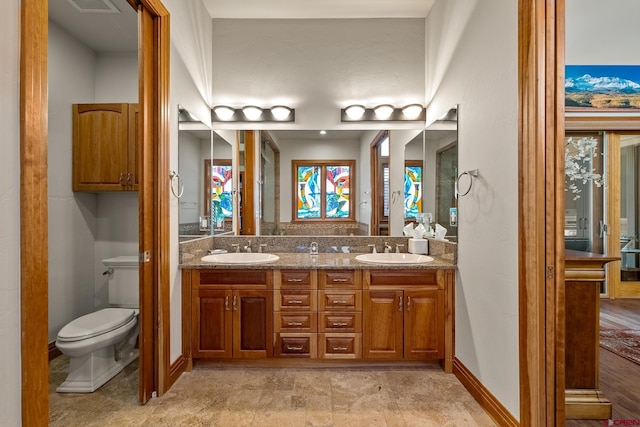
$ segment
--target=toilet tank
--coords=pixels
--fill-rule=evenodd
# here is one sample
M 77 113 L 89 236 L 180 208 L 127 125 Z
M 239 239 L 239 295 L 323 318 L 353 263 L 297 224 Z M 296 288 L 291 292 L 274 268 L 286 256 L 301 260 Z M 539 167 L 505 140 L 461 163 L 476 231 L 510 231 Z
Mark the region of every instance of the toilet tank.
M 109 300 L 109 304 L 113 306 L 131 308 L 139 308 L 139 263 L 138 256 L 119 256 L 102 260 L 103 264 L 109 269 L 108 280 Z

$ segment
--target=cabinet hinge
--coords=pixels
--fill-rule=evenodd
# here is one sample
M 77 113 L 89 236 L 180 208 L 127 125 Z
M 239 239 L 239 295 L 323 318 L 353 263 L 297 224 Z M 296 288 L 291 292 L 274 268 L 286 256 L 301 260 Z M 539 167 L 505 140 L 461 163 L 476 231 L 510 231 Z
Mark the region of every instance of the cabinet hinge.
M 546 267 L 547 273 L 547 279 L 553 279 L 554 277 L 554 267 L 552 266 L 548 266 Z

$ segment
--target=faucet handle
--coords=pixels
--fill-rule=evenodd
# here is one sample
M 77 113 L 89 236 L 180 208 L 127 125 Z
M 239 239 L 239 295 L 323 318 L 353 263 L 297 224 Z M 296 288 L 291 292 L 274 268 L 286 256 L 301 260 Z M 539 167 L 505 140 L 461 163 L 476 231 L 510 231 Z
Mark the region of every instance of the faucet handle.
M 384 242 L 384 251 L 385 253 L 389 253 L 391 249 L 391 246 L 387 243 L 389 242 Z
M 400 253 L 400 247 L 404 247 L 404 244 L 396 244 L 396 253 Z
M 235 252 L 238 253 L 239 253 L 240 245 L 237 243 L 232 244 L 230 245 L 235 248 Z
M 258 252 L 261 253 L 263 252 L 263 248 L 266 248 L 267 246 L 267 244 L 265 243 L 261 244 L 259 244 Z
M 377 253 L 376 247 L 375 244 L 367 244 L 369 245 L 367 246 L 372 248 L 372 252 L 370 253 Z

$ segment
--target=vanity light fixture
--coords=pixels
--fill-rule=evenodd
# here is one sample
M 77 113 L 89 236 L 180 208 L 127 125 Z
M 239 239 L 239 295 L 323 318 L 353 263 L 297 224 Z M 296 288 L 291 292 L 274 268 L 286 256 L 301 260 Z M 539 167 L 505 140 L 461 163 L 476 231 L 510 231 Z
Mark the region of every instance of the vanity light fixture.
M 374 112 L 377 119 L 383 120 L 387 120 L 392 114 L 394 110 L 393 106 L 388 104 L 384 104 L 378 106 L 374 108 Z
M 326 135 L 327 133 L 327 131 L 325 130 L 320 130 L 319 134 L 320 133 L 322 135 Z
M 421 106 L 423 105 L 416 104 L 412 104 L 406 106 L 402 108 L 402 112 L 405 117 L 410 120 L 417 120 L 420 115 L 423 111 L 425 109 Z
M 344 111 L 348 118 L 352 120 L 360 120 L 363 116 L 366 110 L 364 106 L 360 105 L 352 105 L 345 108 Z
M 395 107 L 389 104 L 384 104 L 371 108 L 367 108 L 361 105 L 351 105 L 341 110 L 341 122 L 369 121 L 422 121 L 426 120 L 426 112 L 424 107 L 420 104 L 411 104 L 401 107 Z
M 247 120 L 251 121 L 255 121 L 259 119 L 261 116 L 263 112 L 263 110 L 255 106 L 246 106 L 242 108 L 242 111 Z
M 214 116 L 216 116 L 219 120 L 226 121 L 231 121 L 235 113 L 235 110 L 230 107 L 224 106 L 217 106 L 212 109 L 213 115 Z
M 295 122 L 295 109 L 282 105 L 277 105 L 270 108 L 261 108 L 257 106 L 251 105 L 240 108 L 234 108 L 229 106 L 221 105 L 212 108 L 212 122 Z
M 292 109 L 288 107 L 280 105 L 278 105 L 271 108 L 271 112 L 274 118 L 278 121 L 284 121 L 289 117 L 292 112 Z

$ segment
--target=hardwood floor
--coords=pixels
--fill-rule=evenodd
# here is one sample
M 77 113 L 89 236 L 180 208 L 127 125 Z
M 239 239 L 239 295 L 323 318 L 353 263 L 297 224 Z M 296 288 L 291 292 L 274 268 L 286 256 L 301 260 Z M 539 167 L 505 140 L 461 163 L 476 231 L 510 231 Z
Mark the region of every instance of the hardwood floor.
M 600 387 L 605 397 L 611 401 L 613 405 L 612 421 L 618 421 L 631 420 L 636 423 L 640 423 L 640 378 L 640 366 L 611 352 L 600 347 Z M 640 299 L 602 299 L 600 310 L 600 328 L 619 329 L 640 329 Z M 567 420 L 566 427 L 580 427 L 601 426 L 605 424 L 602 420 Z

